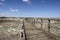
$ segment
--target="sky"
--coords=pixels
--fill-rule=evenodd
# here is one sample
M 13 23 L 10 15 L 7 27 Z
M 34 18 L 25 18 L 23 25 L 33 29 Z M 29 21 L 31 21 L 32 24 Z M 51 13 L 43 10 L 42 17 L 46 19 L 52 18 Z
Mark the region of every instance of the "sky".
M 60 0 L 0 0 L 0 18 L 1 16 L 8 17 L 47 17 L 50 18 L 48 17 L 52 18 L 51 17 L 55 18 L 57 18 L 55 17 L 60 18 Z

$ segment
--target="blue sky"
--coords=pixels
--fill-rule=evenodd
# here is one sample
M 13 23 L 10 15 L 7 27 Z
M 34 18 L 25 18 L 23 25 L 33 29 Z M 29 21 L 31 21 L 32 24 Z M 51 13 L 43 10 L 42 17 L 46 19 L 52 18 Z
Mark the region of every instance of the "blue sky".
M 0 16 L 4 16 L 13 17 L 57 17 L 58 18 L 59 17 L 60 19 L 60 0 L 0 0 Z

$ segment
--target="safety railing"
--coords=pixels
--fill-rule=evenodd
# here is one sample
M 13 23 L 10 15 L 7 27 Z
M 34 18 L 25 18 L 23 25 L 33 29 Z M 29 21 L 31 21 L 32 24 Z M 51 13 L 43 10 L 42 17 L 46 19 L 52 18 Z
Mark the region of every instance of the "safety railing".
M 35 26 L 35 27 L 39 29 L 43 29 L 47 34 L 53 37 L 58 40 L 60 39 L 60 19 L 56 19 L 44 18 L 46 19 L 42 18 L 35 18 L 37 19 L 33 18 L 31 19 L 27 19 L 28 22 Z

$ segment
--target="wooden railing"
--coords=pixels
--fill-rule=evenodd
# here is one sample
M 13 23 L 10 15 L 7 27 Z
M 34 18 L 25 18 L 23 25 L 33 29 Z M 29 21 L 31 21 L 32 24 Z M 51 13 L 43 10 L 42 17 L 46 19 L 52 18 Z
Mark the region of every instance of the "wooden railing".
M 24 18 L 23 20 L 23 24 L 22 29 L 24 29 L 22 35 L 21 33 L 23 40 L 27 40 L 26 35 L 24 23 Z
M 59 23 L 56 23 L 60 25 L 59 23 L 60 23 L 60 19 L 51 19 L 50 18 L 48 19 L 48 18 L 47 19 L 40 18 L 39 19 L 37 18 L 35 19 L 35 18 L 32 18 L 32 19 L 27 19 L 28 22 L 36 27 L 36 28 L 38 28 L 38 29 L 42 29 L 44 32 L 47 33 L 49 36 L 54 37 L 55 39 L 60 40 L 60 28 L 57 27 L 58 25 L 55 28 L 54 25 L 53 25 L 54 23 L 56 24 L 55 22 L 59 22 Z M 59 36 L 57 32 L 59 32 Z M 38 26 L 39 24 L 40 26 Z M 53 23 L 53 24 L 52 23 Z M 52 24 L 52 25 L 51 24 Z M 56 30 L 56 31 L 55 30 Z M 54 31 L 55 31 L 55 32 Z

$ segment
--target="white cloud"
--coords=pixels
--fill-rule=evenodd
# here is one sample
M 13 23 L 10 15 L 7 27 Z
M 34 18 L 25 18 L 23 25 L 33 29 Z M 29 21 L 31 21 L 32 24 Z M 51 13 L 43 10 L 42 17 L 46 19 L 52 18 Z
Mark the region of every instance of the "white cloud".
M 4 1 L 6 0 L 2 0 L 0 1 Z
M 20 10 L 17 9 L 10 9 L 11 12 L 16 12 Z
M 5 0 L 0 0 L 0 5 L 3 5 Z
M 0 5 L 3 5 L 5 3 L 1 2 L 0 1 Z
M 24 2 L 28 4 L 31 4 L 31 1 L 29 0 L 21 0 Z
M 21 0 L 24 2 L 29 2 L 31 0 Z

